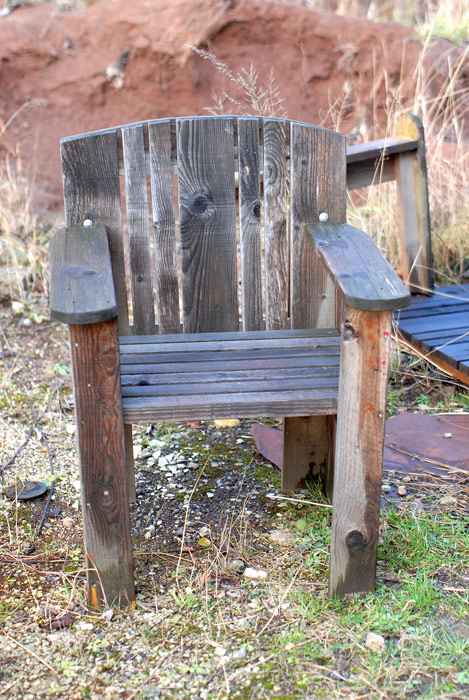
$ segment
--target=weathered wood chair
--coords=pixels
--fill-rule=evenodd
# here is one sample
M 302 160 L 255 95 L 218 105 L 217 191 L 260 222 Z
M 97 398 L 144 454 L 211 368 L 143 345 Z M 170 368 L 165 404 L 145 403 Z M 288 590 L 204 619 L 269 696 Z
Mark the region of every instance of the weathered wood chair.
M 413 114 L 403 114 L 398 118 L 395 136 L 347 147 L 347 186 L 349 190 L 395 180 L 399 215 L 398 239 L 401 262 L 401 275 L 408 285 L 412 295 L 410 304 L 404 311 L 395 314 L 395 321 L 400 335 L 418 352 L 427 355 L 431 361 L 464 384 L 469 385 L 469 284 L 435 287 L 434 280 L 424 127 L 420 119 Z
M 91 605 L 133 604 L 134 588 L 128 499 L 133 497 L 131 423 L 238 417 L 286 416 L 282 489 L 293 489 L 311 472 L 322 472 L 331 485 L 334 466 L 330 596 L 374 589 L 391 311 L 408 303 L 409 293 L 368 236 L 346 224 L 346 165 L 344 136 L 318 127 L 270 118 L 233 117 L 199 117 L 151 121 L 77 136 L 61 141 L 67 229 L 51 241 L 51 314 L 56 319 L 69 324 L 82 490 L 83 518 Z M 179 227 L 174 203 L 178 199 Z

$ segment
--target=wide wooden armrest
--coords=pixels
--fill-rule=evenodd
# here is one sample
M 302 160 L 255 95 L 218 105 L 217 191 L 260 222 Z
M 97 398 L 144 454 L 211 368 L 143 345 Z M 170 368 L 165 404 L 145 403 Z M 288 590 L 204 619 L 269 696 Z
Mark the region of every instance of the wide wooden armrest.
M 68 228 L 57 233 L 50 241 L 50 304 L 51 316 L 54 320 L 73 325 L 91 324 L 111 320 L 118 315 L 113 280 L 110 254 L 106 229 L 102 226 L 94 225 L 87 227 L 80 226 Z
M 370 311 L 391 310 L 407 306 L 410 302 L 410 294 L 403 283 L 369 236 L 365 233 L 347 224 L 336 224 L 320 223 L 312 227 L 311 232 L 316 250 L 331 274 L 347 305 L 351 307 Z

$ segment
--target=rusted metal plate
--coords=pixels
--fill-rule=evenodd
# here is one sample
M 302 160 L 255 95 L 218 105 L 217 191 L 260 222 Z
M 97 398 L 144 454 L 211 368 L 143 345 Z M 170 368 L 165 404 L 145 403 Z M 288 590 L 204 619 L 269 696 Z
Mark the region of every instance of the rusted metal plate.
M 426 415 L 410 413 L 402 413 L 389 419 L 386 424 L 384 458 L 383 467 L 384 471 L 394 470 L 409 473 L 436 474 L 445 475 L 469 472 L 469 413 Z M 283 435 L 281 430 L 260 424 L 252 424 L 252 430 L 258 451 L 267 459 L 281 469 L 282 464 L 283 450 Z
M 461 472 L 469 472 L 469 413 L 454 414 L 424 415 L 412 413 L 402 413 L 390 418 L 386 423 L 384 461 L 384 469 L 419 473 L 440 474 L 447 474 Z

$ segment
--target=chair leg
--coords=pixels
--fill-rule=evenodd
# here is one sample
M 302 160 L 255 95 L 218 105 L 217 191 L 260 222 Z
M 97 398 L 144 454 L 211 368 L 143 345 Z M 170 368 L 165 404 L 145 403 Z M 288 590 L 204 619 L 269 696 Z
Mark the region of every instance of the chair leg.
M 102 323 L 70 326 L 70 333 L 80 467 L 82 508 L 88 580 L 89 601 L 92 607 L 115 606 L 125 607 L 134 603 L 133 561 L 130 536 L 129 504 L 120 377 L 117 320 Z
M 357 592 L 366 592 L 374 590 L 380 504 L 386 406 L 386 394 L 390 338 L 391 316 L 390 311 L 374 312 L 346 308 L 342 336 L 333 496 L 333 511 L 329 592 L 331 597 Z
M 283 431 L 283 444 L 282 491 L 291 491 L 303 487 L 308 476 L 320 478 L 323 484 L 327 485 L 332 460 L 331 458 L 333 445 L 331 437 L 332 416 L 322 416 L 294 417 L 284 418 Z
M 131 423 L 124 426 L 124 437 L 125 445 L 126 463 L 128 483 L 129 503 L 134 504 L 136 501 L 136 493 L 135 472 L 133 450 L 132 427 Z

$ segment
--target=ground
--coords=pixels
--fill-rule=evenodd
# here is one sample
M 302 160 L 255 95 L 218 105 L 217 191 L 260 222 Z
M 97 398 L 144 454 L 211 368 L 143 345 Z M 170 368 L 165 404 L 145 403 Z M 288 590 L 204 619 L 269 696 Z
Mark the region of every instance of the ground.
M 279 472 L 256 452 L 247 420 L 232 428 L 213 424 L 139 426 L 135 431 L 137 502 L 131 509 L 138 601 L 135 611 L 92 613 L 87 610 L 78 477 L 67 339 L 64 329 L 48 321 L 41 300 L 1 307 L 2 359 L 2 465 L 6 464 L 33 428 L 31 438 L 2 476 L 4 486 L 14 483 L 15 477 L 49 482 L 55 476 L 55 491 L 40 535 L 36 535 L 48 496 L 22 503 L 0 498 L 1 616 L 3 627 L 0 697 L 135 698 L 350 698 L 359 696 L 393 698 L 463 698 L 467 694 L 468 572 L 464 554 L 467 546 L 467 479 L 464 475 L 422 476 L 388 473 L 386 482 L 407 492 L 382 516 L 377 589 L 375 596 L 328 603 L 327 582 L 330 510 L 318 488 L 296 494 L 303 503 L 278 500 Z M 266 579 L 250 580 L 243 573 L 247 567 L 264 572 Z M 378 633 L 378 647 L 374 649 L 369 632 Z M 417 384 L 413 400 L 422 395 L 422 387 Z

